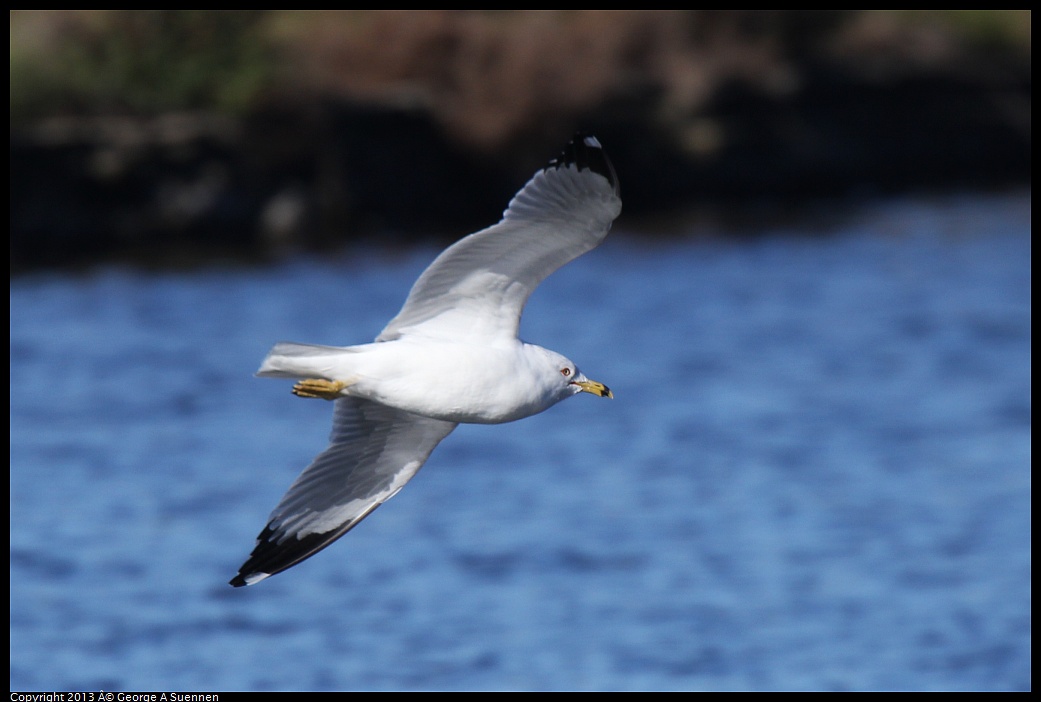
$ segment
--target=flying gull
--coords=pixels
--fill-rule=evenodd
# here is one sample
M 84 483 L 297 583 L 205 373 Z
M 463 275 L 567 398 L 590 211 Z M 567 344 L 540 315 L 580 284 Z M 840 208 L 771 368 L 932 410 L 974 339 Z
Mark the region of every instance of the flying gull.
M 597 138 L 577 134 L 557 157 L 535 175 L 513 198 L 499 223 L 463 238 L 440 254 L 415 282 L 401 310 L 371 344 L 337 347 L 284 342 L 275 345 L 257 372 L 258 377 L 295 378 L 294 395 L 336 401 L 329 446 L 302 472 L 272 512 L 252 552 L 230 584 L 236 587 L 251 585 L 298 564 L 334 542 L 402 488 L 415 475 L 437 445 L 460 423 L 499 424 L 534 415 L 579 392 L 613 398 L 607 386 L 587 378 L 571 360 L 553 351 L 521 341 L 517 336 L 522 311 L 533 289 L 555 270 L 601 243 L 621 210 L 617 176 Z

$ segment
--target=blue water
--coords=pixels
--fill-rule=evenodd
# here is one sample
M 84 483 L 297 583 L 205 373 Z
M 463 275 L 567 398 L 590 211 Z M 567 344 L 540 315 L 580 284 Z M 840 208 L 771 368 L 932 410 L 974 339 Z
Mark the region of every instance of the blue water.
M 283 339 L 342 345 L 370 340 L 398 309 L 411 282 L 437 251 L 359 251 L 259 268 L 227 266 L 160 274 L 118 268 L 17 278 L 11 282 L 11 688 L 47 690 L 827 689 L 1020 690 L 1031 688 L 1031 283 L 1030 194 L 880 204 L 831 222 L 794 224 L 735 241 L 700 228 L 692 238 L 649 239 L 626 230 L 624 217 L 604 246 L 565 268 L 535 293 L 523 324 L 523 337 L 565 353 L 616 392 L 614 402 L 583 395 L 514 425 L 462 427 L 442 444 L 413 482 L 346 537 L 314 558 L 253 588 L 227 586 L 284 489 L 327 441 L 331 405 L 292 397 L 288 383 L 251 377 L 270 344 Z

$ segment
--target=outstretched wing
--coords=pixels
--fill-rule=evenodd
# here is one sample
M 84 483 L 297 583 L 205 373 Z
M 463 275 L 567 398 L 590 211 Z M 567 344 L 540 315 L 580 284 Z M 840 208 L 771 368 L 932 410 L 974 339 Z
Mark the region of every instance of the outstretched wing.
M 235 587 L 250 585 L 289 568 L 313 555 L 342 536 L 382 503 L 394 496 L 416 473 L 439 442 L 455 428 L 456 424 L 411 414 L 359 398 L 345 398 L 336 401 L 331 443 L 294 482 L 272 513 L 249 558 L 230 582 Z
M 537 285 L 558 268 L 601 243 L 621 209 L 617 177 L 599 142 L 594 137 L 577 135 L 565 148 L 563 154 L 537 173 L 514 197 L 499 223 L 462 239 L 439 255 L 416 281 L 401 311 L 380 334 L 377 341 L 393 340 L 409 334 L 463 341 L 469 338 L 486 340 L 501 335 L 516 336 L 523 307 Z

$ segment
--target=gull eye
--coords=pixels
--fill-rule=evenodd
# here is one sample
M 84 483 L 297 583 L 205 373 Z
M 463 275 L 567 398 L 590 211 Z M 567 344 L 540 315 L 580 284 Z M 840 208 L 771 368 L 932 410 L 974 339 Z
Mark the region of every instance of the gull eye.
M 572 373 L 571 369 L 567 367 L 565 367 L 560 370 L 561 374 L 565 377 L 570 377 Z

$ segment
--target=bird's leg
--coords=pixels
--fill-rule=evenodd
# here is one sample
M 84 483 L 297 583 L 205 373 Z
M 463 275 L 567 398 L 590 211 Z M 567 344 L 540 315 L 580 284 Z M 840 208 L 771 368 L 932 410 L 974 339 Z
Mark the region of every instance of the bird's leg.
M 339 393 L 351 383 L 340 381 L 332 381 L 321 379 L 304 379 L 295 384 L 291 392 L 298 397 L 332 400 L 338 399 L 343 396 Z

